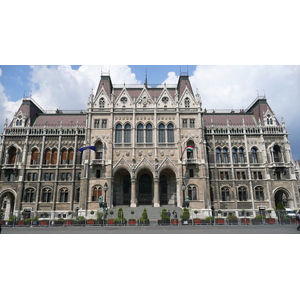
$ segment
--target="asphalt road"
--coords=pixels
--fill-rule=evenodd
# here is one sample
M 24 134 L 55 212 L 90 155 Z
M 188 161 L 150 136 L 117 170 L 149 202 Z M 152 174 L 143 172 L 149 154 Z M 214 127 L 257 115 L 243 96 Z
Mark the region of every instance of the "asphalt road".
M 273 224 L 271 225 L 217 225 L 209 226 L 211 225 L 167 226 L 106 226 L 102 227 L 96 226 L 77 226 L 47 227 L 2 227 L 2 234 L 300 234 L 300 231 L 296 230 L 297 225 L 281 225 Z

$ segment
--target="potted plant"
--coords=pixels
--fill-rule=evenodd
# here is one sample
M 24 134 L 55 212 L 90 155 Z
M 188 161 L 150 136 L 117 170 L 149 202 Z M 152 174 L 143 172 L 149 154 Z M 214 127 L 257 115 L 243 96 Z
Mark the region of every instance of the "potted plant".
M 219 209 L 217 212 L 219 218 L 220 217 L 222 216 L 222 210 Z
M 245 224 L 244 225 L 246 224 L 249 225 L 250 223 L 250 219 L 248 218 L 241 218 L 241 224 Z
M 216 219 L 212 216 L 208 216 L 210 217 L 207 217 L 203 219 L 201 219 L 201 225 L 209 225 L 207 224 L 211 225 L 214 224 L 214 219 Z
M 167 210 L 165 209 L 163 209 L 161 213 L 161 220 L 158 220 L 158 224 L 161 225 L 169 225 L 170 223 L 170 218 L 167 213 Z
M 225 223 L 225 219 L 223 218 L 215 218 L 215 224 L 220 225 L 226 224 Z
M 112 216 L 114 212 L 113 210 L 110 210 L 109 213 L 111 217 L 111 218 L 107 220 L 107 224 L 110 225 L 114 225 L 114 219 L 113 221 Z
M 196 218 L 198 217 L 194 218 L 193 220 L 193 223 L 197 225 L 200 225 L 201 223 L 201 222 L 200 218 Z M 197 217 L 198 212 L 198 210 L 195 210 L 194 212 L 196 215 Z
M 114 219 L 114 224 L 122 225 L 126 225 L 127 221 L 125 217 L 124 219 L 124 213 L 122 208 L 121 207 L 118 211 L 118 218 Z
M 147 212 L 146 208 L 145 208 L 140 219 L 139 220 L 139 224 L 142 225 L 149 225 L 150 223 L 147 213 Z
M 265 218 L 265 223 L 268 224 L 275 224 L 276 221 L 275 218 Z
M 87 225 L 94 225 L 95 224 L 95 220 L 93 219 L 88 219 L 87 221 Z
M 258 225 L 263 224 L 263 220 L 266 218 L 262 215 L 258 215 L 253 219 L 252 220 L 252 224 L 254 225 Z
M 182 215 L 180 217 L 182 220 L 182 225 L 187 225 L 189 224 L 190 214 L 189 209 L 185 208 L 184 207 Z
M 233 215 L 228 215 L 227 217 L 227 221 L 229 225 L 238 225 L 238 220 L 237 216 Z
M 131 225 L 136 225 L 136 219 L 131 218 L 128 220 L 128 224 Z M 132 210 L 131 213 L 132 216 L 134 214 L 134 210 Z
M 104 214 L 101 212 L 97 212 L 97 219 L 96 223 L 99 224 L 103 225 L 104 223 Z

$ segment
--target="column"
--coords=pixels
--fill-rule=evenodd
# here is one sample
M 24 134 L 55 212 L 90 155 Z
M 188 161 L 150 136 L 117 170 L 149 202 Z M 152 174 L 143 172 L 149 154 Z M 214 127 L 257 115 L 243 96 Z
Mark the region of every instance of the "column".
M 154 207 L 160 207 L 159 198 L 159 180 L 158 178 L 154 178 Z
M 130 207 L 136 207 L 136 179 L 134 178 L 135 179 L 131 179 L 131 202 Z

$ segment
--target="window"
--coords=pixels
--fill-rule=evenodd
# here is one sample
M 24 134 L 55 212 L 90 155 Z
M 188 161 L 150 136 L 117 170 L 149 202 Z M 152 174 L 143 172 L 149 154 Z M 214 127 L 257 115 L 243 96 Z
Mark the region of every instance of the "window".
M 78 203 L 80 199 L 80 188 L 77 188 L 75 194 L 75 202 L 77 202 Z
M 227 148 L 225 148 L 222 150 L 223 158 L 223 163 L 228 163 L 229 162 L 228 157 L 228 152 Z
M 197 200 L 197 188 L 195 186 L 191 187 L 193 186 L 189 186 L 188 189 L 188 196 L 190 200 Z
M 194 177 L 194 170 L 193 169 L 189 169 L 189 177 L 192 178 Z
M 187 119 L 183 119 L 182 122 L 182 128 L 187 128 L 188 119 L 187 121 Z
M 31 179 L 32 173 L 28 173 L 27 176 L 27 181 L 31 181 Z
M 68 156 L 68 164 L 73 164 L 74 160 L 74 151 L 72 148 L 70 151 L 69 149 Z
M 42 195 L 42 202 L 51 202 L 52 198 L 52 190 L 49 188 L 45 188 L 44 190 L 43 188 Z
M 245 180 L 246 178 L 246 174 L 243 170 L 242 172 L 238 171 L 237 174 L 237 179 L 240 180 Z
M 61 153 L 61 164 L 66 164 L 67 162 L 67 150 L 65 149 L 63 149 Z
M 38 151 L 37 149 L 33 149 L 31 153 L 31 165 L 35 165 L 38 164 Z
M 263 187 L 259 186 L 260 187 L 255 187 L 255 199 L 259 201 L 264 201 L 264 192 Z
M 167 135 L 168 143 L 174 143 L 174 128 L 173 124 L 168 124 L 167 129 Z
M 71 180 L 71 173 L 66 173 L 66 180 L 69 181 Z
M 104 108 L 105 104 L 104 98 L 100 98 L 99 105 L 100 108 Z
M 216 150 L 216 163 L 220 163 L 218 164 L 222 163 L 221 156 L 221 150 L 222 149 L 218 148 Z
M 281 154 L 280 147 L 277 145 L 276 144 L 273 148 L 273 156 L 274 162 L 280 162 L 281 160 Z
M 54 180 L 54 173 L 49 173 L 49 180 L 52 181 Z
M 35 193 L 33 188 L 28 188 L 27 190 L 26 188 L 25 195 L 25 202 L 34 202 L 35 200 Z
M 189 98 L 185 98 L 184 102 L 185 104 L 185 108 L 189 108 L 190 106 L 190 102 Z
M 44 181 L 49 181 L 49 173 L 45 173 L 44 176 Z
M 98 201 L 100 196 L 102 196 L 102 187 L 98 186 L 95 186 L 93 189 L 92 197 L 92 201 Z
M 122 97 L 120 101 L 122 102 L 122 107 L 126 107 L 125 106 L 127 102 L 127 98 L 126 97 Z
M 252 148 L 251 151 L 252 159 L 252 163 L 256 164 L 257 163 L 258 163 L 257 153 L 257 149 L 256 148 Z
M 165 143 L 165 126 L 164 124 L 160 124 L 159 127 L 159 143 Z
M 101 170 L 96 170 L 96 178 L 100 178 L 101 176 Z
M 139 124 L 137 127 L 137 143 L 143 143 L 144 141 L 144 129 L 142 124 Z
M 221 195 L 222 201 L 230 201 L 230 191 L 229 187 L 222 187 L 221 191 Z
M 52 156 L 51 163 L 52 165 L 56 165 L 57 161 L 57 157 L 58 151 L 55 149 L 53 149 L 52 152 Z
M 122 143 L 122 128 L 121 124 L 117 124 L 116 128 L 115 137 L 115 142 L 118 143 Z
M 232 150 L 232 156 L 233 164 L 237 164 L 238 163 L 238 159 L 237 150 L 238 149 L 234 148 Z
M 245 149 L 241 148 L 239 150 L 239 157 L 240 163 L 245 163 L 244 150 Z
M 105 119 L 103 120 L 102 121 L 102 128 L 105 129 L 107 128 L 107 120 Z
M 8 181 L 10 182 L 14 181 L 14 175 L 11 171 L 8 175 Z
M 254 171 L 253 174 L 253 178 L 254 180 L 261 179 L 262 179 L 262 172 L 258 171 Z
M 195 128 L 195 119 L 190 119 L 190 128 Z
M 152 143 L 152 126 L 151 124 L 147 124 L 146 129 L 146 143 Z
M 94 120 L 94 128 L 99 128 L 100 126 L 100 120 L 96 119 L 98 120 Z
M 61 173 L 61 180 L 64 181 L 66 180 L 66 173 Z
M 130 124 L 126 124 L 125 126 L 124 133 L 124 143 L 131 143 L 131 126 Z
M 220 180 L 229 180 L 229 172 L 220 172 Z
M 50 149 L 47 149 L 45 152 L 44 163 L 45 165 L 49 165 L 50 163 L 51 152 Z
M 68 202 L 68 189 L 64 188 L 66 189 L 61 189 L 60 192 L 60 201 L 58 202 Z
M 17 152 L 15 147 L 10 147 L 8 151 L 8 162 L 6 163 L 11 164 L 15 164 L 16 160 L 16 156 Z
M 239 187 L 238 190 L 238 195 L 239 201 L 246 201 L 247 199 L 247 191 L 246 187 Z

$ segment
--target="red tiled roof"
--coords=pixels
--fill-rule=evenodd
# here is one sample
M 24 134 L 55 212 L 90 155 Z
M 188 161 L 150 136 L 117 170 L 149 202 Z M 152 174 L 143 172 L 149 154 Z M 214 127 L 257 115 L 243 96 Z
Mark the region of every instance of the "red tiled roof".
M 35 127 L 41 126 L 45 126 L 58 127 L 60 126 L 62 121 L 62 126 L 68 126 L 75 127 L 78 120 L 78 126 L 85 126 L 86 124 L 86 115 L 84 114 L 42 114 L 37 117 L 37 118 L 33 125 Z

